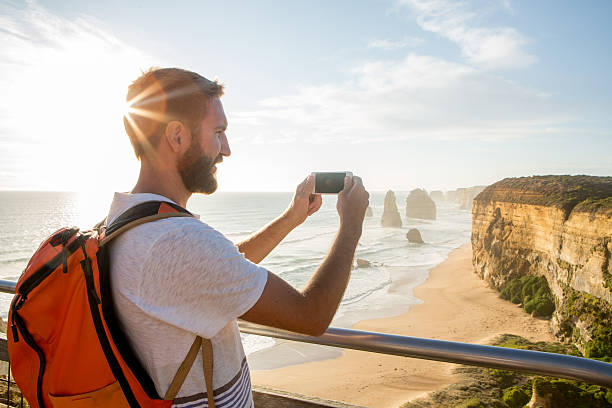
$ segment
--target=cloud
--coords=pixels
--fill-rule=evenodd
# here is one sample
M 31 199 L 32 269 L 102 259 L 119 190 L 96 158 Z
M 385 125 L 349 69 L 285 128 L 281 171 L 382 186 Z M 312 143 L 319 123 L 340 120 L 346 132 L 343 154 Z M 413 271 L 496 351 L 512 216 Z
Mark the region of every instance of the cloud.
M 418 46 L 424 43 L 423 39 L 415 37 L 411 37 L 398 41 L 394 41 L 386 39 L 381 39 L 371 40 L 368 44 L 368 48 L 377 48 L 385 50 L 394 50 L 406 48 L 413 48 Z
M 515 69 L 528 67 L 537 61 L 537 57 L 525 50 L 529 40 L 513 27 L 487 27 L 479 25 L 479 17 L 484 11 L 478 12 L 469 7 L 469 3 L 445 0 L 399 0 L 400 6 L 407 6 L 415 12 L 417 17 L 417 22 L 423 30 L 438 34 L 457 44 L 470 63 L 480 67 L 493 70 L 500 69 Z M 507 11 L 512 12 L 511 5 L 505 0 L 500 6 Z
M 258 110 L 238 112 L 230 120 L 233 134 L 257 133 L 272 143 L 278 139 L 275 135 L 286 135 L 288 129 L 293 130 L 292 136 L 295 140 L 321 144 L 338 142 L 369 143 L 408 140 L 502 140 L 531 137 L 535 135 L 561 135 L 570 117 L 541 92 L 529 90 L 511 81 L 464 64 L 449 62 L 435 57 L 411 54 L 398 61 L 372 61 L 356 66 L 344 83 L 300 87 L 294 93 L 262 100 Z

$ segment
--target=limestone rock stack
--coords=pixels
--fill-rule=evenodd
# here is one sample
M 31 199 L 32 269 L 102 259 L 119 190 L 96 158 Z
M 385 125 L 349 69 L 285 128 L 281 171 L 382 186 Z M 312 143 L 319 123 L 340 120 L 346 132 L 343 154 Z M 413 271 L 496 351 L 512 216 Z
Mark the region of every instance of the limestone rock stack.
M 373 217 L 373 211 L 371 207 L 369 205 L 366 210 L 365 217 Z
M 550 323 L 552 331 L 560 340 L 571 341 L 583 352 L 612 324 L 612 177 L 572 176 L 538 176 L 505 179 L 488 187 L 475 198 L 472 213 L 472 233 L 473 263 L 476 273 L 493 287 L 502 290 L 510 280 L 527 275 L 544 276 L 554 298 L 555 309 Z
M 406 199 L 406 217 L 413 218 L 436 220 L 436 206 L 433 200 L 429 196 L 425 190 L 419 189 L 413 189 Z
M 385 227 L 402 227 L 402 222 L 397 206 L 396 199 L 395 195 L 393 191 L 389 190 L 385 195 L 384 204 L 384 208 L 383 213 L 381 219 L 381 225 Z
M 433 201 L 434 199 L 434 202 L 440 202 L 444 201 L 444 194 L 443 192 L 439 190 L 434 190 L 436 191 L 431 191 L 430 196 Z
M 406 235 L 407 238 L 410 243 L 416 243 L 423 244 L 424 242 L 422 239 L 421 235 L 419 230 L 415 228 L 411 228 Z

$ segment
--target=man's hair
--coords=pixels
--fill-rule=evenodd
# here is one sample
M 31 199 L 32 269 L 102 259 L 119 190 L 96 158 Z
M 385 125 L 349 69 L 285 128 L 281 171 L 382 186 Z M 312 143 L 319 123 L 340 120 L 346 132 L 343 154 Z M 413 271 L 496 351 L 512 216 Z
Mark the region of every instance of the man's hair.
M 158 145 L 169 121 L 176 120 L 182 122 L 192 133 L 197 132 L 206 112 L 208 101 L 212 99 L 223 95 L 224 86 L 216 81 L 211 81 L 194 72 L 176 68 L 152 68 L 145 72 L 129 86 L 126 98 L 128 109 L 124 117 L 124 125 L 138 159 L 151 153 Z

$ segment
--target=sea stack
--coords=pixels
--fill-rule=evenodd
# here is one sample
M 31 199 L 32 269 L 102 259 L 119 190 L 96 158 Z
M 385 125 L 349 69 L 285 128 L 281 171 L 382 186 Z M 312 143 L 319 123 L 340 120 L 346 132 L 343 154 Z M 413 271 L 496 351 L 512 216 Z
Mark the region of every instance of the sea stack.
M 421 189 L 413 189 L 406 199 L 406 217 L 413 218 L 436 220 L 436 206 L 433 200 L 429 196 L 425 190 Z
M 406 235 L 407 238 L 410 243 L 414 243 L 423 244 L 424 242 L 422 239 L 421 235 L 419 230 L 415 228 L 411 229 L 410 229 Z
M 366 210 L 365 217 L 373 217 L 373 211 L 371 207 L 369 205 Z
M 383 213 L 381 219 L 381 225 L 385 227 L 402 227 L 402 221 L 399 212 L 397 208 L 396 199 L 395 195 L 393 191 L 389 190 L 385 195 L 384 204 L 384 208 Z
M 435 201 L 436 202 L 440 202 L 444 201 L 444 193 L 440 190 L 434 190 L 436 191 L 431 191 L 430 195 L 431 199 Z

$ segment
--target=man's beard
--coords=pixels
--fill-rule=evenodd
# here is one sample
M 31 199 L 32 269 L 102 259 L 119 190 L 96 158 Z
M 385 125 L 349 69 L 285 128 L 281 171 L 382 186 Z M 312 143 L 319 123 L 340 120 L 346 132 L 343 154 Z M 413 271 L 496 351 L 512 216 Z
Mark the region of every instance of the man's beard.
M 178 170 L 185 186 L 189 192 L 194 193 L 212 194 L 217 188 L 217 181 L 212 171 L 214 165 L 222 160 L 222 155 L 220 154 L 214 159 L 207 157 L 203 152 L 199 144 L 193 139 L 190 147 L 186 153 L 179 159 L 178 166 Z

